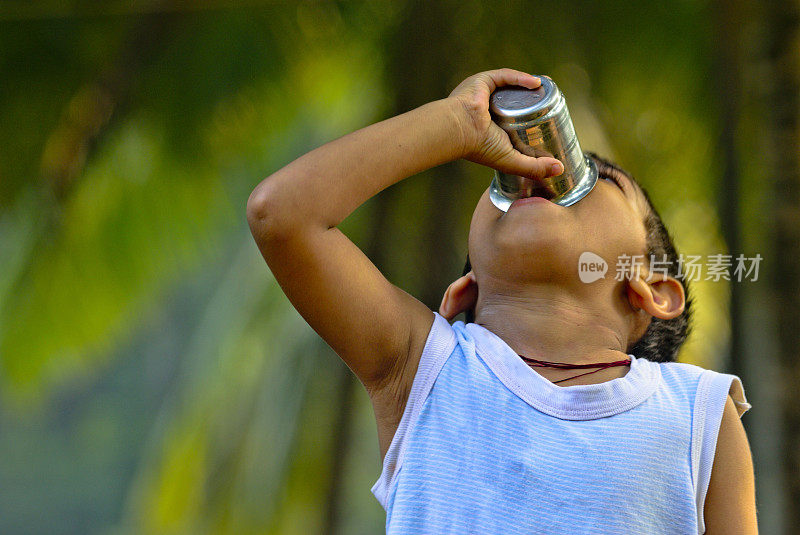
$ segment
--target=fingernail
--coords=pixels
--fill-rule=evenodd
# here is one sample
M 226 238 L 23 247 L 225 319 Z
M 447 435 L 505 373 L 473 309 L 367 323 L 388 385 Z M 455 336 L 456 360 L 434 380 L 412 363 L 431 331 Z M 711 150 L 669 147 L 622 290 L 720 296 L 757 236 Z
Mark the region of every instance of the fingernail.
M 563 173 L 563 165 L 559 163 L 551 165 L 551 175 L 553 176 L 557 176 Z

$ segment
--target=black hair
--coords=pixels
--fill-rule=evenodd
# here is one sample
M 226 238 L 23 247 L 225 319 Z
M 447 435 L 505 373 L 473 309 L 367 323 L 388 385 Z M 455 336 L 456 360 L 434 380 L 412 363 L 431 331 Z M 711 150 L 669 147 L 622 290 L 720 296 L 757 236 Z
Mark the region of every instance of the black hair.
M 640 339 L 626 349 L 637 358 L 642 358 L 655 362 L 673 362 L 677 360 L 678 353 L 692 329 L 693 299 L 690 295 L 688 282 L 679 262 L 679 255 L 668 231 L 645 189 L 627 172 L 614 163 L 591 152 L 586 152 L 597 164 L 599 175 L 618 181 L 621 175 L 627 177 L 640 191 L 647 202 L 648 208 L 644 221 L 646 231 L 647 259 L 654 258 L 659 261 L 666 260 L 666 272 L 682 284 L 685 295 L 685 304 L 683 312 L 679 316 L 668 320 L 652 317 L 647 329 Z M 471 309 L 465 312 L 465 323 L 475 322 L 475 311 Z M 462 276 L 472 270 L 468 254 Z

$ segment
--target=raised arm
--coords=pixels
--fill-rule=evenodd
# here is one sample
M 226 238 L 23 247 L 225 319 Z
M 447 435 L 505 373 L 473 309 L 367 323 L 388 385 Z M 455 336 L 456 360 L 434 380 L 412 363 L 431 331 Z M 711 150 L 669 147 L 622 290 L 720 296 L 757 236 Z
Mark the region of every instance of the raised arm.
M 505 133 L 489 120 L 488 96 L 498 85 L 513 84 L 536 88 L 540 79 L 508 69 L 476 74 L 460 84 L 450 96 L 336 139 L 300 157 L 262 181 L 251 194 L 246 210 L 251 231 L 265 260 L 288 298 L 313 329 L 335 350 L 370 391 L 381 388 L 392 378 L 413 376 L 434 316 L 425 305 L 387 281 L 369 259 L 336 227 L 363 202 L 398 181 L 432 167 L 462 157 L 509 172 L 539 177 L 561 173 L 561 163 L 552 158 L 530 158 L 513 149 Z

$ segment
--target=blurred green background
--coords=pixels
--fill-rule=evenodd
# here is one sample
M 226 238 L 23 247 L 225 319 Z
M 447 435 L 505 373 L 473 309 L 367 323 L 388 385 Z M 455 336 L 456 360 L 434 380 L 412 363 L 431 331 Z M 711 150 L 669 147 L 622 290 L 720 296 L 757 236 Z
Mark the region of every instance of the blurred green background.
M 312 148 L 362 127 L 443 97 L 474 72 L 505 66 L 553 77 L 566 95 L 582 147 L 618 161 L 646 186 L 684 254 L 762 254 L 758 281 L 695 283 L 698 321 L 680 361 L 740 375 L 753 408 L 744 418 L 755 461 L 760 532 L 789 534 L 800 522 L 795 504 L 800 503 L 800 279 L 796 263 L 800 256 L 800 40 L 797 2 L 476 1 L 304 2 L 139 0 L 130 2 L 6 1 L 0 3 L 0 533 L 88 534 L 167 533 L 365 534 L 382 532 L 385 516 L 369 489 L 381 471 L 372 406 L 359 382 L 294 311 L 259 255 L 243 217 L 246 199 L 257 182 Z M 341 227 L 393 282 L 436 309 L 447 284 L 461 274 L 471 211 L 492 176 L 488 168 L 456 161 L 403 181 L 362 205 Z

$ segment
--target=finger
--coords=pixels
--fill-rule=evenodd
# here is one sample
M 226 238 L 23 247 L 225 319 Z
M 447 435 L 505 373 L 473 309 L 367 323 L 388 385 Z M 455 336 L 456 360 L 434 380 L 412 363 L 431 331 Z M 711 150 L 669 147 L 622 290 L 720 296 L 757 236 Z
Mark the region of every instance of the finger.
M 541 84 L 540 78 L 524 72 L 508 68 L 503 68 L 490 71 L 486 71 L 487 78 L 491 81 L 489 90 L 493 91 L 498 87 L 506 85 L 517 85 L 533 89 L 538 88 Z
M 447 298 L 450 290 L 448 289 L 443 297 L 439 310 L 439 314 L 443 316 L 446 319 L 451 320 L 451 311 L 449 306 L 449 302 Z M 453 314 L 452 317 L 453 317 L 457 314 Z
M 534 179 L 540 179 L 553 176 L 558 176 L 564 172 L 564 166 L 559 160 L 551 157 L 541 157 L 537 158 L 525 155 L 518 151 L 514 150 L 507 153 L 505 157 L 501 159 L 495 167 L 502 172 L 506 173 Z

